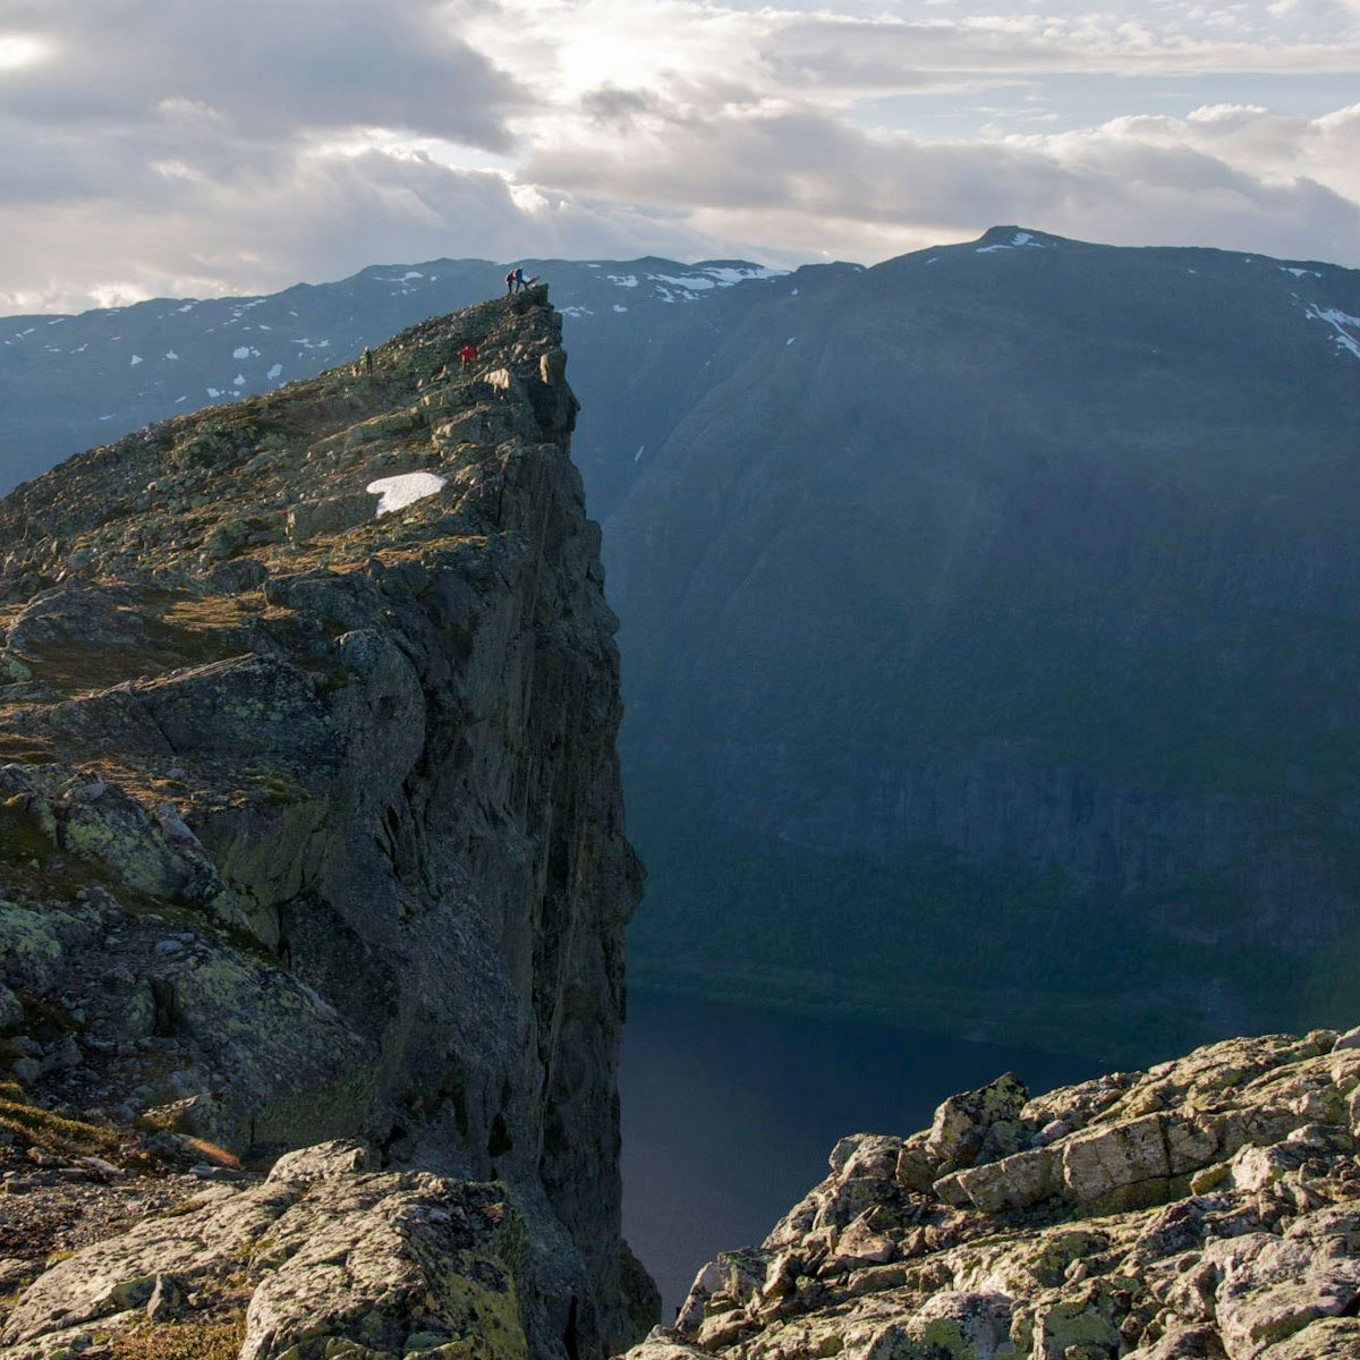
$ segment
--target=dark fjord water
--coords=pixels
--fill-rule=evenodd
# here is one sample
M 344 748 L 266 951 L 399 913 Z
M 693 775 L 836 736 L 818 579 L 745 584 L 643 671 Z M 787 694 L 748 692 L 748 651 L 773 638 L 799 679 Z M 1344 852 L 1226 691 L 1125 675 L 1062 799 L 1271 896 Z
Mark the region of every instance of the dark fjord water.
M 698 1268 L 722 1250 L 758 1243 L 800 1197 L 826 1174 L 828 1153 L 838 1138 L 852 1132 L 908 1133 L 927 1125 L 937 1103 L 954 1092 L 975 1087 L 1010 1069 L 1035 1093 L 1097 1074 L 1097 1064 L 1027 1049 L 957 1040 L 857 1021 L 820 1019 L 671 996 L 631 993 L 622 1049 L 621 1072 L 625 1236 L 662 1288 L 664 1320 L 671 1319 Z

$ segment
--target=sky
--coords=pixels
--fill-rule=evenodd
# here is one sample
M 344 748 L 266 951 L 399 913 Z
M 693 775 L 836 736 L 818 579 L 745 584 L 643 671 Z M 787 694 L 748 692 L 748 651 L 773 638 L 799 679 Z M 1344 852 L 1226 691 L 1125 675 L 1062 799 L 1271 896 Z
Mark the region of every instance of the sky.
M 743 258 L 780 266 L 836 258 L 869 263 L 1008 223 L 1111 244 L 1197 244 L 1360 266 L 1360 0 L 1093 0 L 841 0 L 763 4 L 698 0 L 380 0 L 0 0 L 0 313 L 71 311 L 162 296 L 249 294 L 341 277 L 367 266 L 448 257 Z

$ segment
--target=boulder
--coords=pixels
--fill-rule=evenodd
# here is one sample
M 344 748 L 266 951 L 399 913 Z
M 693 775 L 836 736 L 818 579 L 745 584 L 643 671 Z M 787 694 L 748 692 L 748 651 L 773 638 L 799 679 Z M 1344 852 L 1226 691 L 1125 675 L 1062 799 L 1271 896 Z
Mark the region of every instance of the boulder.
M 1000 1161 L 953 1173 L 935 1183 L 935 1193 L 947 1203 L 962 1205 L 968 1203 L 984 1212 L 993 1213 L 1008 1209 L 1022 1209 L 1038 1203 L 1056 1194 L 1063 1188 L 1061 1153 L 1046 1147 L 1015 1154 Z
M 295 504 L 289 509 L 286 523 L 288 539 L 294 543 L 304 543 L 319 536 L 339 534 L 362 525 L 375 516 L 378 499 L 375 494 L 363 491 Z
M 980 1152 L 989 1129 L 998 1122 L 1017 1120 L 1029 1097 L 1025 1087 L 1014 1074 L 1007 1073 L 981 1088 L 950 1097 L 937 1108 L 926 1144 L 926 1153 L 943 1172 L 969 1164 Z

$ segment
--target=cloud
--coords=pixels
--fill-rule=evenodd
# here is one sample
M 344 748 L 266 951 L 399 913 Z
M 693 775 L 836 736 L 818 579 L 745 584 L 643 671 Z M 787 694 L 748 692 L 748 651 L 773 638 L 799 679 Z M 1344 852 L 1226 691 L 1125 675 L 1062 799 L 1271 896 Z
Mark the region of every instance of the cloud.
M 525 97 L 512 79 L 462 39 L 437 0 L 402 0 L 381 5 L 359 0 L 237 0 L 228 10 L 187 0 L 129 0 L 93 5 L 84 0 L 12 0 L 0 6 L 0 31 L 25 29 L 31 39 L 48 43 L 53 55 L 0 83 L 0 114 L 50 126 L 118 122 L 125 129 L 144 126 L 158 106 L 183 102 L 214 113 L 246 138 L 275 141 L 299 129 L 369 125 L 396 127 L 485 148 L 506 150 L 511 142 L 504 121 Z
M 1184 118 L 1123 118 L 1080 130 L 928 144 L 910 136 L 865 132 L 831 112 L 779 106 L 695 123 L 682 110 L 668 119 L 653 105 L 647 122 L 609 131 L 621 154 L 604 155 L 599 141 L 587 132 L 539 152 L 527 173 L 566 192 L 616 199 L 628 196 L 682 211 L 688 206 L 705 229 L 740 236 L 763 214 L 772 225 L 765 238 L 786 249 L 812 254 L 829 243 L 851 255 L 867 240 L 909 249 L 933 239 L 962 239 L 989 223 L 1017 221 L 1065 234 L 1129 243 L 1217 244 L 1232 248 L 1360 261 L 1360 109 L 1339 111 L 1319 119 L 1285 118 L 1254 107 L 1205 107 Z
M 455 256 L 747 255 L 780 263 L 837 255 L 867 261 L 1011 221 L 1110 241 L 1216 244 L 1360 264 L 1360 108 L 1319 103 L 1315 91 L 1360 67 L 1360 0 L 1246 0 L 1173 6 L 1144 0 L 955 0 L 924 9 L 901 0 L 787 0 L 782 8 L 750 0 L 241 0 L 228 10 L 187 0 L 0 0 L 0 232 L 0 308 L 77 307 L 108 296 L 256 291 L 350 272 L 372 262 Z M 1212 76 L 1214 97 L 1193 95 Z
M 0 231 L 8 244 L 0 263 L 0 310 L 11 312 L 70 311 L 157 296 L 202 296 L 275 290 L 296 282 L 340 277 L 373 263 L 418 261 L 447 256 L 507 260 L 521 257 L 662 254 L 698 257 L 710 242 L 676 216 L 617 205 L 598 207 L 549 190 L 531 190 L 496 172 L 455 170 L 426 156 L 367 150 L 354 155 L 304 154 L 290 162 L 286 174 L 273 167 L 257 177 L 236 175 L 228 182 L 170 177 L 165 198 L 121 205 L 117 214 L 101 214 L 79 200 L 55 197 L 41 206 L 0 206 Z

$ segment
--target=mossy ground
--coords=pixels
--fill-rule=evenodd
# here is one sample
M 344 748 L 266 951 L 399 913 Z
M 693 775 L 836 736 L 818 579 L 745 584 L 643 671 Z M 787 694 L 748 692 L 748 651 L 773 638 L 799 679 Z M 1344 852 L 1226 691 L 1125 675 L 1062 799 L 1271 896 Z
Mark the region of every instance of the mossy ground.
M 31 1104 L 21 1088 L 12 1083 L 0 1083 L 0 1128 L 25 1141 L 51 1152 L 73 1156 L 107 1156 L 119 1148 L 119 1136 L 114 1130 L 55 1114 Z
M 245 1315 L 241 1313 L 224 1318 L 167 1323 L 119 1336 L 110 1340 L 109 1349 L 112 1360 L 236 1360 L 245 1336 Z

